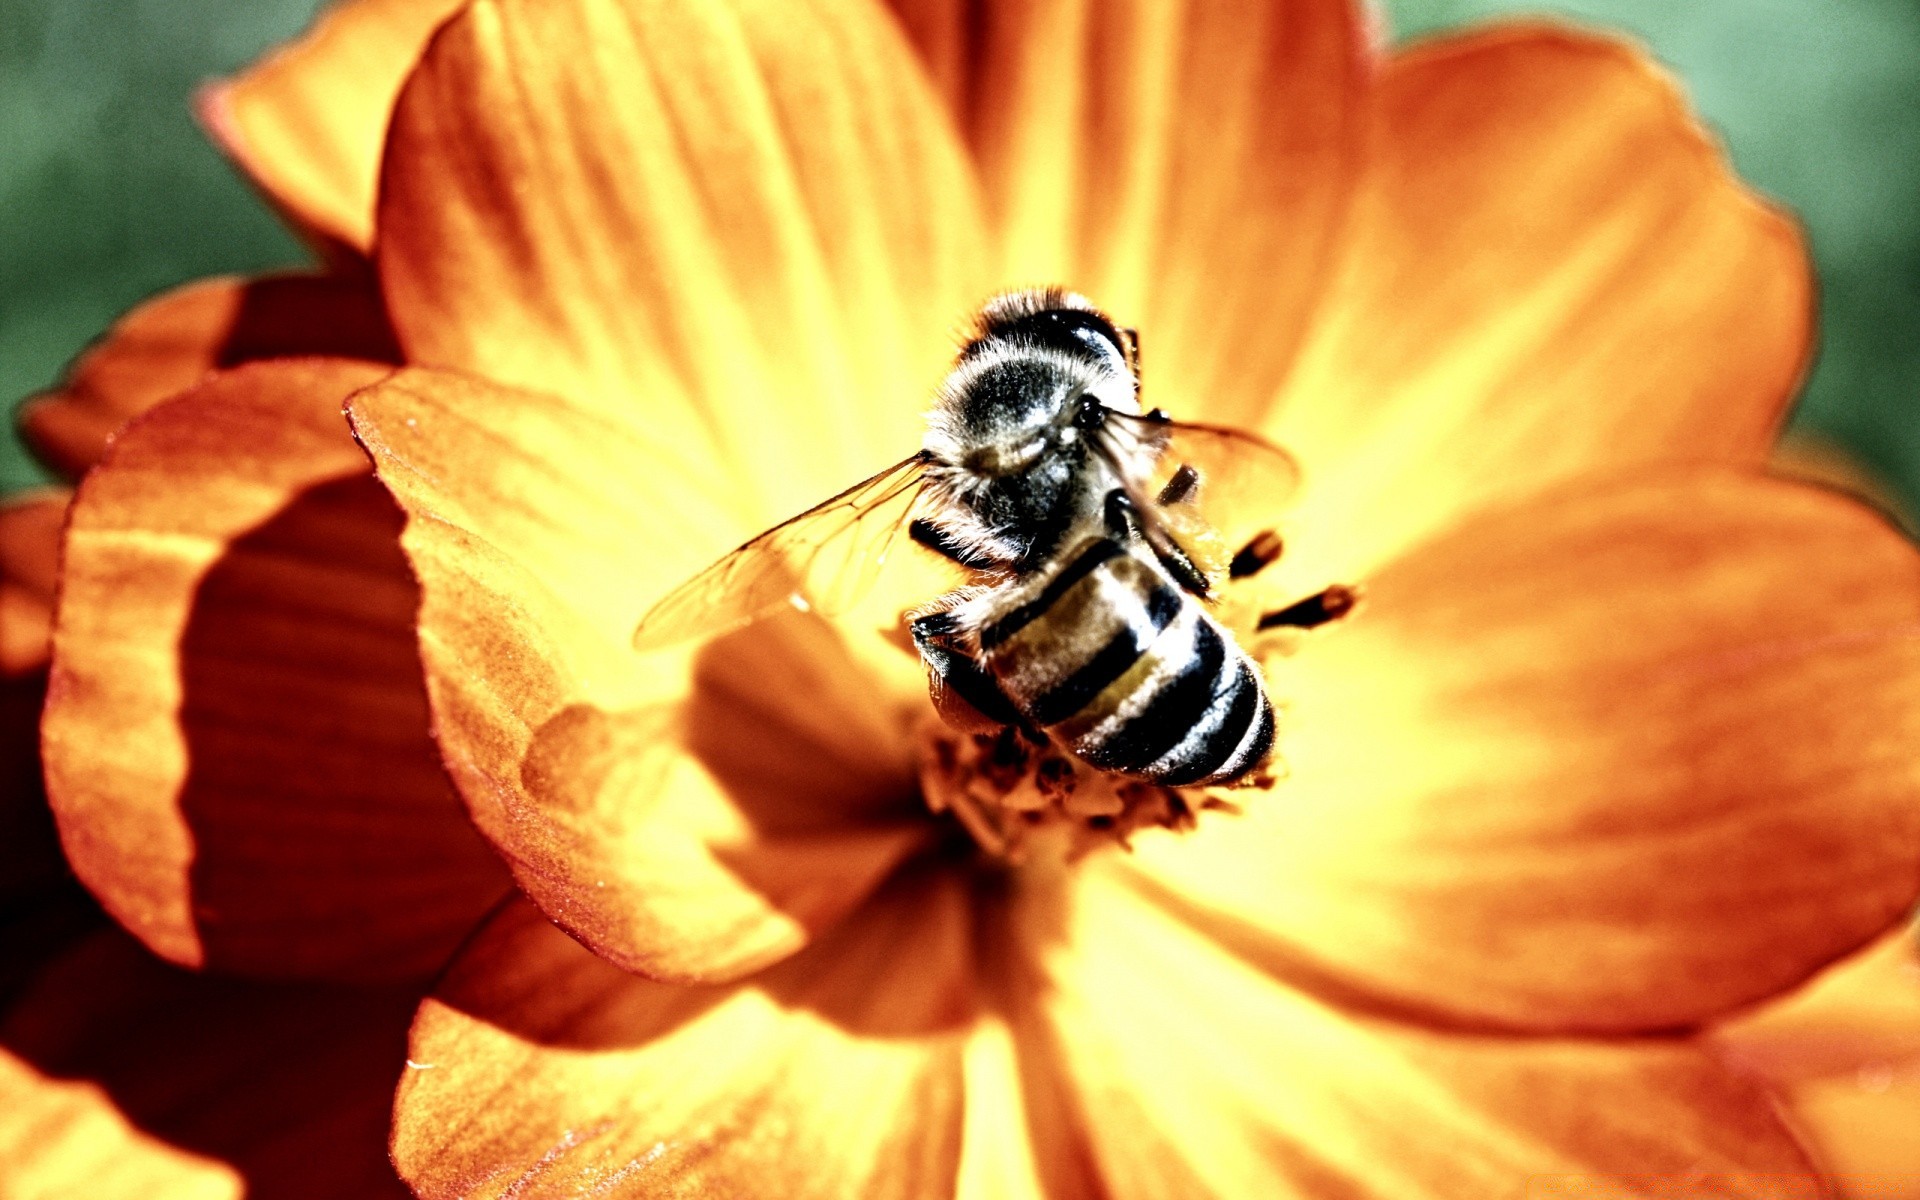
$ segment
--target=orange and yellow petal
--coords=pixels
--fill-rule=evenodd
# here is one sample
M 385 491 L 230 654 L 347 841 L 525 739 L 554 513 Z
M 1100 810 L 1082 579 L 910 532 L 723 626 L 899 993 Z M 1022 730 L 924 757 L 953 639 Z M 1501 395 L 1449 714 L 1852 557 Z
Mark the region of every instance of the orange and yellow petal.
M 891 5 L 920 52 L 976 159 L 1001 247 L 999 273 L 1008 283 L 1071 285 L 1141 334 L 1151 401 L 1187 418 L 1244 422 L 1256 418 L 1279 384 L 1316 300 L 1358 162 L 1367 58 L 1357 7 L 1346 0 L 1273 0 L 1244 4 L 999 0 L 962 6 L 941 0 L 893 0 Z
M 280 210 L 326 246 L 338 245 L 360 254 L 370 253 L 382 148 L 395 99 L 433 32 L 464 0 L 335 0 L 305 33 L 233 78 L 210 85 L 199 96 L 199 114 L 209 134 Z
M 248 279 L 229 277 L 202 280 L 164 293 L 131 310 L 73 364 L 60 387 L 27 401 L 20 413 L 21 434 L 43 462 L 71 478 L 98 462 L 109 437 L 126 421 L 201 381 L 212 371 L 266 358 L 319 355 L 395 363 L 399 356 L 375 286 L 364 276 L 287 275 Z
M 380 378 L 385 368 L 340 360 L 286 360 L 224 372 L 124 429 L 75 499 L 67 537 L 43 742 L 49 791 L 73 868 L 116 917 L 160 954 L 182 964 L 269 975 L 376 978 L 430 973 L 509 885 L 502 867 L 470 827 L 435 755 L 413 633 L 418 593 L 398 543 L 402 516 L 372 477 L 339 412 L 347 394 Z
M 1887 929 L 1920 890 L 1920 555 L 1887 522 L 1846 497 L 1806 485 L 1709 471 L 1543 498 L 1438 538 L 1370 580 L 1358 611 L 1267 664 L 1283 712 L 1278 750 L 1291 774 L 1269 792 L 1244 796 L 1245 816 L 1206 820 L 1191 838 L 1140 839 L 1137 862 L 1204 925 L 1215 919 L 1279 974 L 1460 1021 L 1540 1029 L 1623 1031 L 1690 1025 L 1779 991 Z
M 416 368 L 354 398 L 354 428 L 409 518 L 403 542 L 424 591 L 419 630 L 441 749 L 478 825 L 512 865 L 519 884 L 558 922 L 613 961 L 658 978 L 733 978 L 786 955 L 848 911 L 931 832 L 916 806 L 905 734 L 925 691 L 906 656 L 869 637 L 864 652 L 896 662 L 892 686 L 857 666 L 863 650 L 819 618 L 792 613 L 687 654 L 637 655 L 628 644 L 641 613 L 700 564 L 693 549 L 719 514 L 698 468 L 636 426 L 560 397 L 538 395 Z
M 1826 1194 L 1798 1146 L 1775 1115 L 1764 1090 L 1724 1069 L 1698 1044 L 1684 1040 L 1517 1038 L 1448 1033 L 1354 1012 L 1294 990 L 1166 912 L 1111 869 L 1111 860 L 1089 863 L 1055 887 L 1037 881 L 1011 898 L 1027 1000 L 1042 1014 L 1031 1065 L 1064 1073 L 1076 1098 L 1082 1133 L 1108 1195 L 1124 1200 L 1253 1196 L 1395 1200 L 1539 1196 L 1661 1197 L 1679 1194 L 1761 1198 Z
M 0 1194 L 26 1199 L 85 1196 L 93 1200 L 237 1200 L 244 1196 L 315 1200 L 337 1197 L 400 1198 L 407 1194 L 385 1157 L 385 1136 L 393 1079 L 402 1057 L 412 996 L 406 992 L 253 984 L 197 976 L 159 963 L 116 931 L 95 936 L 52 963 L 0 1020 Z
M 1741 187 L 1669 77 L 1636 48 L 1559 28 L 1522 26 L 1435 40 L 1388 61 L 1371 90 L 1367 157 L 1329 281 L 1267 431 L 1301 459 L 1309 485 L 1290 527 L 1291 572 L 1318 583 L 1364 575 L 1421 538 L 1486 504 L 1586 474 L 1618 472 L 1660 462 L 1762 462 L 1795 390 L 1811 346 L 1811 281 L 1804 240 L 1791 220 Z
M 838 0 L 745 0 L 693 5 L 657 0 L 481 0 L 447 25 L 404 92 L 396 114 L 381 208 L 378 265 L 407 358 L 567 397 L 609 417 L 658 430 L 680 454 L 728 483 L 733 537 L 704 546 L 708 558 L 912 452 L 920 441 L 920 414 L 954 351 L 953 332 L 990 288 L 976 191 L 966 160 L 902 38 L 877 8 Z
M 944 873 L 901 882 L 806 952 L 750 980 L 726 986 L 676 987 L 635 977 L 592 955 L 524 904 L 503 912 L 461 955 L 416 1018 L 395 1114 L 393 1161 L 421 1197 L 722 1195 L 916 1200 L 949 1194 L 960 1149 L 963 1040 L 972 1011 L 968 900 L 956 876 Z
M 1913 1200 L 1920 1195 L 1920 1145 L 1912 1132 L 1920 1126 L 1920 953 L 1912 927 L 1905 927 L 1821 975 L 1803 990 L 1719 1029 L 1715 1037 L 1732 1061 L 1767 1081 L 1782 1098 L 1789 1115 L 1825 1169 L 1835 1178 L 1840 1194 L 1853 1200 Z
M 1036 1040 L 1040 1016 L 1008 989 L 995 987 L 967 1034 L 964 1062 L 965 1105 L 960 1158 L 952 1192 L 957 1200 L 1097 1200 L 1109 1196 L 1088 1146 L 1083 1119 L 1047 1048 Z

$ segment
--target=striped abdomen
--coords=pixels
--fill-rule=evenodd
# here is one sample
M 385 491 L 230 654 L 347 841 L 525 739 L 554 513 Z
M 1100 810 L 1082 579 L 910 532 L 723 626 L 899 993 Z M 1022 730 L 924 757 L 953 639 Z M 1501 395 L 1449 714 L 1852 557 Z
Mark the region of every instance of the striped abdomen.
M 1246 775 L 1266 757 L 1274 736 L 1274 717 L 1257 668 L 1193 597 L 1181 590 L 1147 553 L 1134 553 L 1113 539 L 1096 539 L 1080 545 L 1034 579 L 1009 588 L 980 633 L 981 662 L 1017 708 L 1075 755 L 1096 768 L 1171 786 L 1224 783 Z

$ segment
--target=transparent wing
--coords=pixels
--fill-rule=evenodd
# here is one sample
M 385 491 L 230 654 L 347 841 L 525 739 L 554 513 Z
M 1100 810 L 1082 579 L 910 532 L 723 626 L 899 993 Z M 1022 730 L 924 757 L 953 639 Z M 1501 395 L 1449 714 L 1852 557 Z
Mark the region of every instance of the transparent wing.
M 1151 539 L 1170 537 L 1192 551 L 1194 541 L 1211 533 L 1230 556 L 1255 536 L 1274 527 L 1298 491 L 1301 480 L 1299 465 L 1288 453 L 1255 435 L 1226 427 L 1183 423 L 1152 415 L 1145 416 L 1112 412 L 1103 441 L 1109 459 L 1128 485 Z
M 636 650 L 655 650 L 697 636 L 717 636 L 789 607 L 817 610 L 830 615 L 847 611 L 872 588 L 919 496 L 927 460 L 918 453 L 746 542 L 667 594 L 642 617 L 631 642 Z

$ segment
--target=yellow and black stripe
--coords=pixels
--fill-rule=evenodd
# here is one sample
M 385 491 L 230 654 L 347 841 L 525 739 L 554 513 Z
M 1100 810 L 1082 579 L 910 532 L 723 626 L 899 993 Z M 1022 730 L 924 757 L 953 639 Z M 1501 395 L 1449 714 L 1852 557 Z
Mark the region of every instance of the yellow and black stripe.
M 1097 768 L 1170 786 L 1225 783 L 1245 775 L 1265 758 L 1272 745 L 1275 719 L 1258 670 L 1191 594 L 1180 589 L 1148 553 L 1133 551 L 1114 538 L 1094 538 L 1060 558 L 1056 567 L 1009 591 L 1006 605 L 980 629 L 981 663 L 1020 712 L 1084 761 Z

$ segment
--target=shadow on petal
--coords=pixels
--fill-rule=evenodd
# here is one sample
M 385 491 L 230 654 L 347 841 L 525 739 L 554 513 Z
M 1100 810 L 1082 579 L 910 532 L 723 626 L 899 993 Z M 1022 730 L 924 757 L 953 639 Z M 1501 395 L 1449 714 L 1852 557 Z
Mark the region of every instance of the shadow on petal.
M 905 737 L 912 712 L 901 703 L 912 698 L 862 680 L 864 672 L 846 638 L 827 622 L 797 615 L 757 623 L 707 645 L 697 660 L 693 690 L 682 719 L 687 748 L 709 767 L 756 827 L 770 831 L 818 828 L 853 822 L 908 818 L 922 814 Z
M 296 973 L 330 973 L 325 952 L 309 963 L 290 942 L 304 931 L 328 942 L 364 940 L 355 974 L 404 975 L 433 970 L 508 886 L 498 863 L 463 821 L 426 733 L 430 720 L 412 633 L 419 596 L 397 542 L 403 517 L 370 474 L 324 482 L 298 493 L 272 518 L 235 539 L 201 580 L 179 647 L 180 721 L 189 767 L 177 798 L 194 850 L 187 878 L 194 920 L 210 964 L 252 965 L 279 960 Z M 360 940 L 346 931 L 379 931 Z
M 0 1023 L 0 1138 L 11 1195 L 85 1195 L 93 1197 L 242 1196 L 288 1200 L 406 1196 L 386 1159 L 386 1133 L 393 1081 L 403 1061 L 405 1029 L 415 1000 L 410 990 L 256 984 L 211 978 L 164 965 L 115 930 L 88 940 L 45 970 Z
M 5 903 L 66 875 L 53 823 L 45 803 L 38 758 L 38 716 L 45 697 L 45 672 L 38 672 L 24 678 L 0 679 L 0 903 Z
M 824 621 L 796 615 L 754 625 L 707 646 L 694 663 L 690 691 L 683 701 L 616 712 L 575 702 L 536 730 L 519 770 L 528 803 L 507 803 L 521 884 L 549 913 L 588 944 L 631 971 L 682 981 L 735 978 L 787 955 L 852 909 L 932 832 L 913 786 L 901 705 L 884 689 L 858 690 L 860 670 L 841 638 Z
M 437 762 L 413 634 L 419 593 L 398 546 L 400 515 L 370 475 L 339 414 L 345 395 L 381 375 L 381 368 L 333 359 L 256 364 L 221 375 L 127 426 L 81 489 L 70 520 L 43 743 L 50 797 L 73 868 L 117 918 L 162 956 L 186 964 L 275 977 L 393 979 L 432 973 L 509 886 L 504 872 L 470 825 Z

